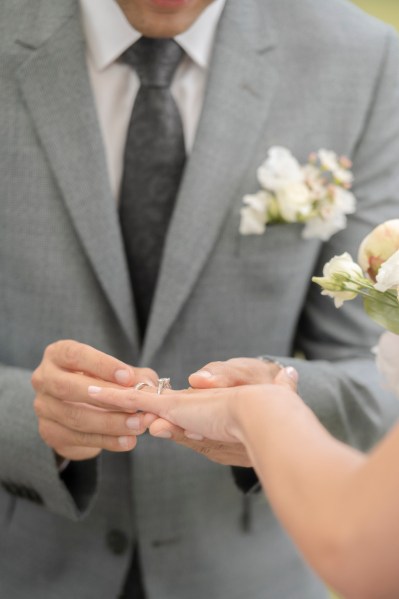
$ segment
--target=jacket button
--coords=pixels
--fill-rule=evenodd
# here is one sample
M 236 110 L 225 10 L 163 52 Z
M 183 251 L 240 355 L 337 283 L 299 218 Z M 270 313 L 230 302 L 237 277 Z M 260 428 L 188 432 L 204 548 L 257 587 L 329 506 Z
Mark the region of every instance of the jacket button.
M 108 547 L 113 554 L 118 555 L 125 553 L 129 545 L 129 540 L 127 536 L 123 532 L 119 530 L 110 530 L 106 536 L 106 542 Z

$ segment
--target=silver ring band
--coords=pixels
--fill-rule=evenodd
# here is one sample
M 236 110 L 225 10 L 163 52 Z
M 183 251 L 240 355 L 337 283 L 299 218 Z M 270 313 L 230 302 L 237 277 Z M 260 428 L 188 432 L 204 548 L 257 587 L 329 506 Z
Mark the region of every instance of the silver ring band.
M 147 383 L 145 382 L 141 382 L 137 384 L 136 384 L 134 388 L 137 390 L 140 390 L 147 386 L 151 386 Z

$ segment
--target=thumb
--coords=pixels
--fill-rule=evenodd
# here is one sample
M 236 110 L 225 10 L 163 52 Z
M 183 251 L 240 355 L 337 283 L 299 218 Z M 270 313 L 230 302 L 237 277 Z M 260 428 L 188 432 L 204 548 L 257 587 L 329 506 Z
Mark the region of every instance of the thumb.
M 274 383 L 288 388 L 294 391 L 298 390 L 297 389 L 297 385 L 299 376 L 297 370 L 291 366 L 283 368 L 279 371 L 274 380 Z

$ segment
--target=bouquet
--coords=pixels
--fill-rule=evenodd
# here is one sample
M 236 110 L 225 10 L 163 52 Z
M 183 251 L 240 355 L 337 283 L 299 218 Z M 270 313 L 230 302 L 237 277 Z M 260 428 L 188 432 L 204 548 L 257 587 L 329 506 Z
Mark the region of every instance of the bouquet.
M 322 287 L 322 294 L 333 298 L 335 305 L 339 308 L 345 302 L 353 299 L 358 296 L 363 298 L 365 311 L 371 318 L 388 331 L 381 337 L 377 351 L 377 365 L 386 377 L 389 385 L 399 394 L 399 336 L 399 219 L 392 219 L 378 226 L 364 239 L 359 248 L 357 262 L 347 253 L 332 258 L 323 268 L 323 277 L 313 277 L 312 280 Z
M 311 154 L 307 163 L 302 167 L 287 148 L 272 146 L 265 161 L 257 170 L 257 175 L 261 188 L 256 194 L 245 195 L 243 199 L 244 205 L 241 210 L 240 233 L 244 235 L 264 233 L 268 224 L 275 223 L 291 223 L 296 222 L 305 224 L 302 235 L 306 239 L 315 238 L 327 240 L 338 231 L 346 228 L 346 215 L 355 212 L 356 201 L 353 193 L 349 191 L 353 181 L 353 176 L 350 170 L 351 163 L 347 157 L 338 157 L 334 152 L 323 149 Z

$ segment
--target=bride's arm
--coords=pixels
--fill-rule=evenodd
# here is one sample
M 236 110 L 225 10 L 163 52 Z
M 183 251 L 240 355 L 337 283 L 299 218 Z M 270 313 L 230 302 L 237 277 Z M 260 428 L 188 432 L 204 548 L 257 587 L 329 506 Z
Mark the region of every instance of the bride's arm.
M 232 404 L 234 418 L 238 424 L 238 434 L 246 446 L 264 488 L 277 515 L 308 561 L 323 579 L 346 597 L 352 599 L 398 598 L 399 594 L 398 554 L 399 550 L 399 428 L 395 428 L 368 458 L 335 440 L 319 423 L 313 414 L 297 396 L 287 391 L 283 397 L 269 392 L 266 397 L 260 386 L 244 401 L 237 401 Z

